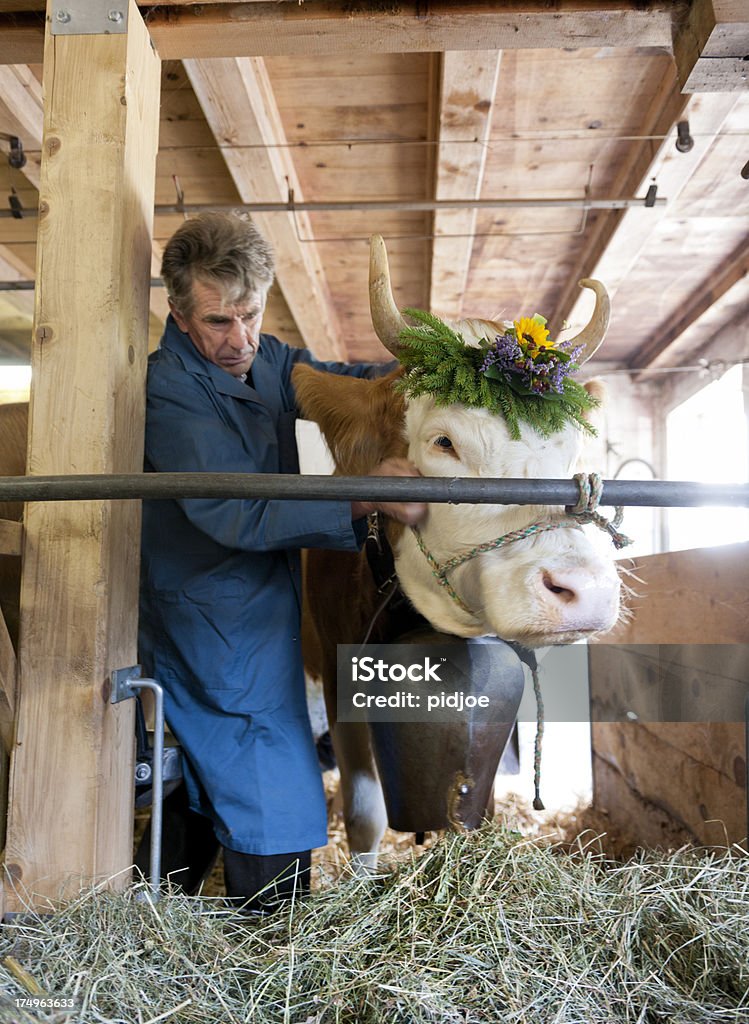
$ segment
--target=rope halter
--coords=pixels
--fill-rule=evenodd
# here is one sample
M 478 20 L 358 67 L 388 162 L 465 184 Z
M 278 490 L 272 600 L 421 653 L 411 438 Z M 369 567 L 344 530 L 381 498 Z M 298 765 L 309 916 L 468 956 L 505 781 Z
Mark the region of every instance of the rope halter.
M 623 518 L 622 506 L 616 506 L 614 516 L 610 521 L 597 511 L 603 488 L 600 474 L 575 474 L 574 479 L 579 489 L 579 497 L 575 506 L 565 506 L 564 517 L 547 520 L 539 520 L 526 527 L 510 532 L 455 556 L 440 565 L 428 549 L 418 527 L 414 525 L 411 529 L 419 548 L 430 566 L 433 576 L 460 608 L 471 616 L 477 616 L 462 600 L 448 579 L 448 574 L 461 565 L 482 554 L 499 549 L 520 540 L 559 528 L 581 529 L 583 525 L 590 523 L 608 533 L 617 550 L 633 542 L 618 530 Z

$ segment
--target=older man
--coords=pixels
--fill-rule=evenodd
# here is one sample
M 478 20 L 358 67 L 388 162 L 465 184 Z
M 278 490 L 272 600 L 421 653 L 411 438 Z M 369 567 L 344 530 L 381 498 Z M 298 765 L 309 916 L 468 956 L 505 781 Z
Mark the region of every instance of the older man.
M 254 908 L 264 905 L 255 895 L 272 881 L 274 898 L 308 883 L 311 848 L 327 843 L 326 808 L 306 709 L 300 642 L 300 549 L 314 546 L 356 551 L 363 539 L 363 515 L 377 507 L 373 502 L 177 499 L 144 502 L 141 589 L 140 656 L 145 668 L 164 686 L 167 719 L 184 752 L 188 808 L 169 808 L 166 867 L 188 867 L 186 887 L 193 888 L 219 843 L 223 846 L 227 895 Z M 298 470 L 294 438 L 295 400 L 290 371 L 301 361 L 333 373 L 371 376 L 383 371 L 380 366 L 316 362 L 307 351 L 289 347 L 259 330 L 274 271 L 271 249 L 250 222 L 241 216 L 211 213 L 186 221 L 166 245 L 162 268 L 171 311 L 160 347 L 149 360 L 145 464 L 149 471 L 290 472 Z M 405 522 L 416 522 L 426 511 L 421 503 L 390 503 L 381 510 Z M 416 475 L 416 470 L 403 460 L 390 460 L 375 471 L 379 475 Z

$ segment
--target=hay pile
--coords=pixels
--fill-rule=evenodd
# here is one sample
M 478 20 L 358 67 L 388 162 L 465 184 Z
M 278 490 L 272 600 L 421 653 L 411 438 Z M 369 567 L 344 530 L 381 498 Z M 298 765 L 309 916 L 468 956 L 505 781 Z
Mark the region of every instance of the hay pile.
M 0 1020 L 113 1024 L 256 1022 L 260 1024 L 392 1024 L 396 1022 L 555 1022 L 655 1024 L 659 1022 L 749 1022 L 749 858 L 743 850 L 646 855 L 622 865 L 608 861 L 589 848 L 567 854 L 491 824 L 478 833 L 445 836 L 421 856 L 372 881 L 344 880 L 326 887 L 285 915 L 248 922 L 222 911 L 219 900 L 170 896 L 154 907 L 143 901 L 143 886 L 117 896 L 91 891 L 49 918 L 25 920 L 3 927 L 0 939 Z M 36 1009 L 24 1018 L 12 1001 L 25 993 L 6 963 L 14 957 L 50 995 L 74 997 L 75 1013 Z

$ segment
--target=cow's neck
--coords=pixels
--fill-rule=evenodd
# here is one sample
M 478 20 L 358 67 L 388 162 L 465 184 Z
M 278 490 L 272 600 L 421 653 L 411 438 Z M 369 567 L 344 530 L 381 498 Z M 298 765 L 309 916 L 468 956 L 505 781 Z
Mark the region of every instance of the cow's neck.
M 410 631 L 430 625 L 429 621 L 415 608 L 402 589 L 396 570 L 394 553 L 385 528 L 384 517 L 379 513 L 374 513 L 368 517 L 368 533 L 365 545 L 365 550 L 370 572 L 378 595 L 378 613 L 386 617 L 385 634 L 385 642 L 390 642 Z
M 436 584 L 435 577 L 426 559 L 420 550 L 415 536 L 411 530 L 404 530 L 395 548 L 395 565 L 400 586 L 407 598 L 432 627 L 440 631 L 467 638 L 486 635 L 491 629 L 485 622 L 470 611 L 461 608 L 444 588 Z M 455 586 L 460 595 L 460 584 L 459 579 Z M 469 602 L 464 602 L 468 608 Z

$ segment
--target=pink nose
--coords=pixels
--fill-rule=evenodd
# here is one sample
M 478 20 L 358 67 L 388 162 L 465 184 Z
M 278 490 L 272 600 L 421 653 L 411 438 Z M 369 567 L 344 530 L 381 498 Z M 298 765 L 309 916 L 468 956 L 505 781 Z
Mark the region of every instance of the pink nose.
M 562 629 L 595 629 L 608 628 L 617 619 L 620 587 L 618 577 L 605 574 L 598 574 L 582 568 L 566 569 L 544 570 L 541 575 L 542 599 L 552 621 Z

